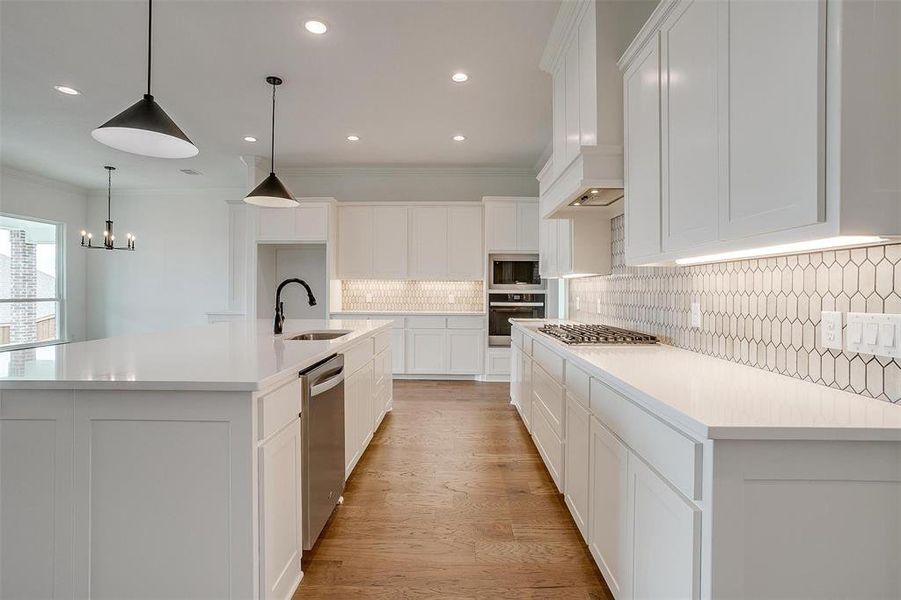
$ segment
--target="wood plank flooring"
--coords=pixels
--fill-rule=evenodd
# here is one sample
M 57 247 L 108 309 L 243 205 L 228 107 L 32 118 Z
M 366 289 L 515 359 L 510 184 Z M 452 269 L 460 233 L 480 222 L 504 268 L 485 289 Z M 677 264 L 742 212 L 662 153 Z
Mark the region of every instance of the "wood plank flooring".
M 509 403 L 508 384 L 455 381 L 396 381 L 394 392 L 394 409 L 384 421 L 346 486 L 344 506 L 339 506 L 314 549 L 303 556 L 304 577 L 294 599 L 314 598 L 469 599 L 486 598 L 613 599 L 514 409 Z

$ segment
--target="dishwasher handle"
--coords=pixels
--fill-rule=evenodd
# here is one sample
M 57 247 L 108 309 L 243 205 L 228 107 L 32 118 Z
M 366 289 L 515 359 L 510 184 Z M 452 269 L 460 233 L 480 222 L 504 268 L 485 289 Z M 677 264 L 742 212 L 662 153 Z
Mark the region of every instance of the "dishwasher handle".
M 344 378 L 344 365 L 325 372 L 314 381 L 310 382 L 310 397 L 314 397 L 322 393 L 327 392 L 343 382 Z

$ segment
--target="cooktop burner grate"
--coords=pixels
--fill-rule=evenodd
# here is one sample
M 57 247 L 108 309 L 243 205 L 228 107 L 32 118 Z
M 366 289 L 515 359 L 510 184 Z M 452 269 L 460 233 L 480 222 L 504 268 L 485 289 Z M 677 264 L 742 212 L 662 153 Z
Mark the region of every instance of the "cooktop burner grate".
M 607 344 L 654 344 L 658 341 L 656 336 L 641 333 L 605 325 L 576 324 L 572 325 L 563 325 L 549 324 L 541 327 L 540 331 L 567 344 L 574 345 Z

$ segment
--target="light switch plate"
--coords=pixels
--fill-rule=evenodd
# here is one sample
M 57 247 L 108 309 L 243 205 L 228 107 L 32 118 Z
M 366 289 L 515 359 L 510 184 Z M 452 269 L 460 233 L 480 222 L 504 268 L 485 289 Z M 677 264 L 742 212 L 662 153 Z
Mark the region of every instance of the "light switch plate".
M 575 300 L 575 304 L 576 310 L 581 310 L 581 300 L 579 296 L 576 296 Z
M 596 300 L 596 312 L 597 314 L 601 314 L 601 299 L 599 298 L 597 299 Z
M 901 315 L 897 314 L 867 313 L 847 313 L 847 327 L 845 348 L 850 351 L 889 357 L 901 357 Z
M 822 311 L 821 315 L 820 330 L 820 337 L 821 345 L 825 348 L 842 350 L 842 313 L 835 311 Z
M 691 304 L 691 328 L 700 328 L 702 319 L 700 306 L 700 302 L 693 301 Z

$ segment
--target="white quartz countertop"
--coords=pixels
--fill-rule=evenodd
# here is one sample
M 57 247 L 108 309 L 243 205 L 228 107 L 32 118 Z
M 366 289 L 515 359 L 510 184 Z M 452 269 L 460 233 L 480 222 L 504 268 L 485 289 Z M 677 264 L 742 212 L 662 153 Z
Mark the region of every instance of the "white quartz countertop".
M 164 332 L 124 336 L 0 353 L 0 389 L 109 389 L 251 391 L 266 388 L 282 380 L 297 376 L 298 372 L 392 325 L 391 321 L 338 319 L 322 320 L 286 320 L 283 335 L 277 336 L 272 333 L 272 320 L 261 320 L 244 320 L 183 328 Z M 291 341 L 287 339 L 302 332 L 323 329 L 349 329 L 352 333 L 339 339 L 324 341 Z
M 538 331 L 539 321 L 513 322 L 529 336 L 540 341 L 595 377 L 668 422 L 701 438 L 724 439 L 901 440 L 901 406 L 662 344 L 630 346 L 568 346 Z

